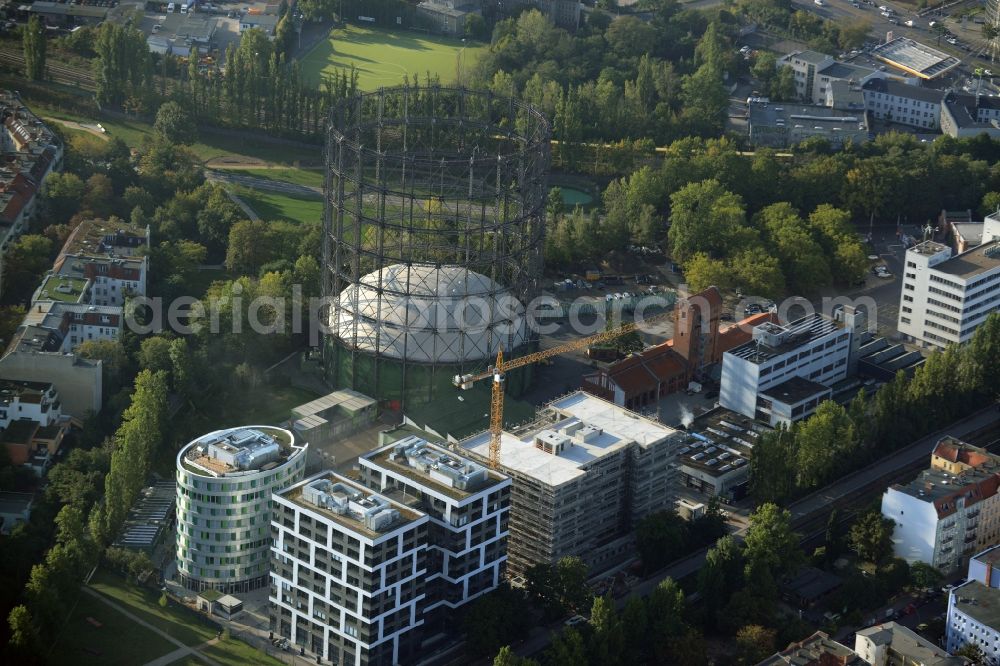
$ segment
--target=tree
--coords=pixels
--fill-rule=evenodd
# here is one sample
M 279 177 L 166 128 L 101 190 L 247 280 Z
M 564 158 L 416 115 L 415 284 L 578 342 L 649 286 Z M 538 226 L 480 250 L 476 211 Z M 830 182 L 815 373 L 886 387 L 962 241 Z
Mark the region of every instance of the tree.
M 462 624 L 465 631 L 467 647 L 472 655 L 482 655 L 495 654 L 501 647 L 521 638 L 528 629 L 531 618 L 524 595 L 519 591 L 504 585 L 474 601 L 463 616 Z
M 776 630 L 754 624 L 742 627 L 737 633 L 736 641 L 741 663 L 750 665 L 758 663 L 774 653 L 776 641 Z
M 226 257 L 226 266 L 229 270 L 242 275 L 256 275 L 260 267 L 269 261 L 273 250 L 268 224 L 262 221 L 241 220 L 232 225 L 229 234 L 229 242 Z
M 169 602 L 166 592 L 162 592 L 158 600 L 158 604 L 161 608 L 165 608 L 168 606 Z
M 559 634 L 553 637 L 551 644 L 545 652 L 543 661 L 547 664 L 553 666 L 578 666 L 589 663 L 586 645 L 580 632 L 572 627 L 567 627 Z
M 714 626 L 734 591 L 741 588 L 743 580 L 743 556 L 739 546 L 731 536 L 727 535 L 717 541 L 715 546 L 707 551 L 705 564 L 698 573 L 698 590 L 705 605 L 709 627 Z
M 500 650 L 495 657 L 493 661 L 493 666 L 538 666 L 538 662 L 532 659 L 519 656 L 514 652 L 509 645 L 505 645 Z
M 191 397 L 193 382 L 195 378 L 195 370 L 194 361 L 186 338 L 177 338 L 170 342 L 169 356 L 171 363 L 172 384 L 174 391 L 186 399 Z
M 670 196 L 671 203 L 670 228 L 668 234 L 668 241 L 671 257 L 676 261 L 684 263 L 700 252 L 716 258 L 724 258 L 754 243 L 757 239 L 756 231 L 746 226 L 744 206 L 741 197 L 727 191 L 718 180 L 707 180 L 686 185 Z
M 30 80 L 39 81 L 45 77 L 46 67 L 46 42 L 45 29 L 37 15 L 32 15 L 22 32 L 22 42 L 25 65 L 25 74 Z
M 726 262 L 720 259 L 714 259 L 704 252 L 699 252 L 692 256 L 684 265 L 684 278 L 691 292 L 700 292 L 712 286 L 725 290 L 733 286 L 735 281 L 732 270 Z
M 973 666 L 985 666 L 990 663 L 987 659 L 982 649 L 975 643 L 970 642 L 964 644 L 952 654 L 957 657 L 964 657 L 970 661 Z
M 878 512 L 872 511 L 861 517 L 851 528 L 849 534 L 849 541 L 852 549 L 864 560 L 876 564 L 881 564 L 891 555 L 893 547 L 892 536 L 895 523 Z
M 591 659 L 597 663 L 611 665 L 620 663 L 623 646 L 623 630 L 613 600 L 609 597 L 599 596 L 595 598 L 591 608 L 589 623 L 593 630 L 590 642 L 590 649 Z
M 750 516 L 745 542 L 744 553 L 749 566 L 753 564 L 761 564 L 775 577 L 783 573 L 795 571 L 804 558 L 799 547 L 800 536 L 791 530 L 790 523 L 791 515 L 787 509 L 781 509 L 773 503 L 766 503 L 759 506 Z M 748 569 L 747 580 L 751 580 Z
M 52 240 L 44 236 L 35 234 L 28 234 L 22 236 L 12 243 L 3 262 L 3 291 L 15 301 L 26 301 L 44 273 L 51 265 Z
M 157 335 L 145 339 L 141 342 L 139 351 L 137 357 L 138 364 L 140 369 L 147 369 L 155 372 L 161 370 L 169 372 L 171 369 L 172 363 L 170 355 L 171 340 L 163 336 Z
M 682 98 L 684 102 L 683 117 L 692 132 L 704 136 L 717 135 L 723 127 L 729 102 L 727 92 L 723 84 L 721 71 L 710 63 L 706 63 L 685 79 L 682 88 Z
M 651 572 L 661 568 L 683 554 L 686 550 L 689 539 L 687 523 L 673 511 L 663 511 L 645 517 L 636 526 L 635 531 L 637 548 L 645 571 Z
M 10 642 L 16 649 L 25 654 L 35 654 L 41 643 L 36 623 L 27 607 L 22 604 L 13 608 L 9 614 L 8 619 L 11 635 Z
M 100 360 L 102 364 L 102 372 L 105 382 L 111 387 L 119 387 L 125 369 L 128 365 L 128 356 L 119 340 L 86 340 L 78 345 L 75 350 L 79 357 L 94 360 Z
M 295 7 L 303 14 L 305 20 L 312 22 L 327 19 L 334 15 L 336 6 L 333 0 L 299 0 Z
M 568 556 L 560 559 L 555 566 L 555 572 L 556 588 L 563 607 L 576 612 L 583 611 L 591 602 L 590 590 L 587 584 L 588 574 L 588 568 L 581 558 L 573 556 Z
M 197 134 L 197 128 L 193 118 L 185 107 L 173 101 L 169 101 L 162 104 L 157 112 L 153 128 L 155 134 L 159 139 L 168 143 L 186 145 L 194 142 Z

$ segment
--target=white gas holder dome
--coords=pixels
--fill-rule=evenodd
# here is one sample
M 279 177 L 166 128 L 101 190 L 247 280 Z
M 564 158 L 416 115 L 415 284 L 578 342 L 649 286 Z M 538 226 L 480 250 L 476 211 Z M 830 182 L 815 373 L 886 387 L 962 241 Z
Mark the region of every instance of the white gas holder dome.
M 438 363 L 457 363 L 482 360 L 495 355 L 501 344 L 506 351 L 521 346 L 528 338 L 523 304 L 505 288 L 486 276 L 462 267 L 394 264 L 363 276 L 358 283 L 343 290 L 339 297 L 339 312 L 331 313 L 331 326 L 341 341 L 359 350 L 415 362 Z

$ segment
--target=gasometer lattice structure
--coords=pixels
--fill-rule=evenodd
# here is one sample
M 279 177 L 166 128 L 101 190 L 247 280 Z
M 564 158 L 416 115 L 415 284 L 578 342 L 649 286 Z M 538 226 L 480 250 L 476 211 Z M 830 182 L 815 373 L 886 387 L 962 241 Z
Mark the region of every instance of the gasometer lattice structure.
M 330 303 L 330 332 L 323 347 L 327 376 L 335 385 L 348 386 L 386 402 L 430 402 L 441 391 L 452 393 L 451 376 L 483 367 L 499 348 L 516 355 L 536 344 L 525 316 L 525 304 L 537 294 L 541 273 L 551 125 L 542 113 L 512 98 L 458 88 L 406 86 L 358 94 L 333 109 L 327 126 L 323 290 Z

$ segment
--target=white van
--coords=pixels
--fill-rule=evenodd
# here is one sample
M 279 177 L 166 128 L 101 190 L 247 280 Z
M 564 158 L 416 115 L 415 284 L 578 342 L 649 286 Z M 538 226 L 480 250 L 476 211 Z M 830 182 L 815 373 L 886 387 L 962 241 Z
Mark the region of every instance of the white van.
M 187 14 L 188 12 L 189 4 L 185 3 L 181 5 L 180 13 L 183 14 Z
M 175 5 L 173 2 L 169 2 L 167 6 L 167 13 L 173 13 L 175 9 Z

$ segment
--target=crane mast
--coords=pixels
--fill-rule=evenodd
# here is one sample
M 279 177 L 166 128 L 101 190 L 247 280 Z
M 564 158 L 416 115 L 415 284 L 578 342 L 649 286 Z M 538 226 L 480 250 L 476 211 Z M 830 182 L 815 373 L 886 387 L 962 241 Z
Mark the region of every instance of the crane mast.
M 490 420 L 489 465 L 494 470 L 499 468 L 503 419 L 504 391 L 505 378 L 507 371 L 525 366 L 549 358 L 588 347 L 592 345 L 610 340 L 637 330 L 640 324 L 635 322 L 630 322 L 614 328 L 560 345 L 504 361 L 502 345 L 498 351 L 494 366 L 483 372 L 455 376 L 453 382 L 456 387 L 468 390 L 477 382 L 492 376 Z M 671 310 L 645 319 L 642 323 L 649 324 L 665 319 L 673 314 Z

